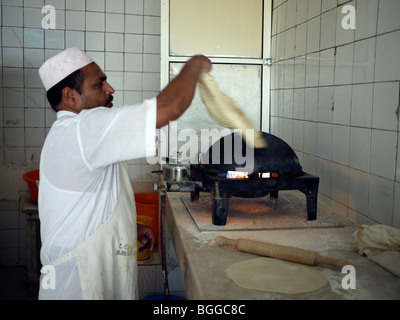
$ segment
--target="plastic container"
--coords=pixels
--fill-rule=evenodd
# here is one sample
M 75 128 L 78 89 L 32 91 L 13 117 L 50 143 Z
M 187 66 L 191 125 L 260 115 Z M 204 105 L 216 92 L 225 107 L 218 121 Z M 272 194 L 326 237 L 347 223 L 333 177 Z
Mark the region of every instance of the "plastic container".
M 159 242 L 159 193 L 136 193 L 135 196 L 135 200 L 137 215 L 142 215 L 152 217 L 153 221 L 151 226 L 156 239 L 155 246 L 157 246 Z
M 140 241 L 137 241 L 137 260 L 139 261 L 146 260 L 150 258 L 150 251 L 145 253 L 143 253 L 139 252 L 139 249 L 144 246 Z M 151 227 L 152 227 L 152 221 L 153 221 L 152 217 L 140 215 L 138 215 L 137 218 L 137 223 Z
M 25 180 L 27 182 L 30 195 L 31 199 L 36 203 L 38 203 L 38 186 L 37 184 L 39 180 L 39 170 L 34 170 L 28 172 L 23 175 L 23 180 Z

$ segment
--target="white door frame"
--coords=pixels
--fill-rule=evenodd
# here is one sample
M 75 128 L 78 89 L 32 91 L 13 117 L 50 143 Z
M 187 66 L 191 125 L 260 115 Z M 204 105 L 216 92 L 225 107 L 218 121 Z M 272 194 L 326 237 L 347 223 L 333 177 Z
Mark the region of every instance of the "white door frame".
M 272 0 L 264 0 L 263 13 L 263 53 L 261 59 L 251 58 L 236 58 L 210 57 L 212 63 L 246 64 L 257 65 L 262 65 L 262 90 L 261 113 L 260 117 L 261 125 L 261 131 L 270 132 L 270 82 L 271 74 L 270 70 L 271 62 L 271 50 L 272 6 Z M 170 37 L 169 33 L 170 19 L 170 0 L 161 0 L 161 72 L 160 74 L 161 88 L 164 88 L 169 82 L 169 63 L 185 62 L 191 57 L 183 56 L 169 55 L 169 49 Z M 166 125 L 163 129 L 164 136 L 168 137 L 168 129 Z

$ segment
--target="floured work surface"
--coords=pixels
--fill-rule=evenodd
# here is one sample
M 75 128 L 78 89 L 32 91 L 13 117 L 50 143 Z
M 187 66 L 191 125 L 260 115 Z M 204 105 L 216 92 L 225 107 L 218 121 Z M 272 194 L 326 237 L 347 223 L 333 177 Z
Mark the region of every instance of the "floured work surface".
M 360 299 L 391 300 L 400 298 L 400 279 L 366 257 L 359 255 L 352 244 L 356 224 L 347 218 L 338 218 L 336 213 L 328 207 L 322 204 L 318 207 L 319 219 L 326 210 L 328 214 L 344 224 L 344 227 L 296 229 L 278 230 L 250 230 L 236 231 L 224 230 L 223 226 L 219 231 L 205 232 L 200 232 L 182 200 L 183 197 L 188 197 L 190 193 L 180 192 L 167 192 L 166 211 L 166 218 L 185 286 L 186 295 L 189 300 L 279 300 L 295 299 L 310 300 L 356 300 Z M 237 239 L 243 238 L 311 250 L 325 256 L 345 259 L 350 265 L 355 267 L 356 275 L 356 289 L 350 289 L 343 288 L 343 280 L 349 285 L 349 273 L 343 274 L 338 270 L 323 266 L 312 267 L 324 273 L 328 280 L 328 284 L 315 291 L 299 294 L 274 293 L 243 288 L 239 286 L 227 276 L 225 270 L 235 263 L 260 257 L 249 253 L 239 252 L 229 247 L 221 247 L 216 244 L 215 239 L 218 235 Z M 306 206 L 305 197 L 300 191 L 287 191 L 291 194 L 298 194 L 302 208 Z M 208 212 L 208 221 L 211 225 L 211 211 Z M 207 193 L 201 192 L 199 200 Z M 282 200 L 286 193 L 282 191 Z
M 200 232 L 213 231 L 265 230 L 277 230 L 296 229 L 319 228 L 342 227 L 345 225 L 336 218 L 333 218 L 326 209 L 319 205 L 318 207 L 317 220 L 313 221 L 308 221 L 307 215 L 306 198 L 304 194 L 296 191 L 281 191 L 277 200 L 268 196 L 257 198 L 247 198 L 231 197 L 229 200 L 229 207 L 226 226 L 217 226 L 212 224 L 212 197 L 210 193 L 201 193 L 198 200 L 191 202 L 190 196 L 182 196 L 181 198 L 187 210 Z

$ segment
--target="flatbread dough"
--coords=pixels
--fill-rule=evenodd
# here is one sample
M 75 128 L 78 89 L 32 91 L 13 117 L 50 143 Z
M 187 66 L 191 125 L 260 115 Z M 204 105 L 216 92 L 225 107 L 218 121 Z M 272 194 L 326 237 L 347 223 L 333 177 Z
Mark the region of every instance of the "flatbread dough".
M 200 76 L 198 85 L 201 98 L 206 107 L 207 110 L 212 119 L 218 124 L 223 127 L 231 129 L 242 129 L 242 136 L 245 141 L 246 139 L 246 129 L 250 129 L 254 130 L 254 145 L 251 147 L 258 148 L 263 148 L 267 146 L 267 144 L 260 131 L 256 129 L 252 122 L 242 110 L 238 107 L 233 99 L 221 91 L 219 85 L 213 76 L 207 72 L 203 72 Z
M 360 255 L 366 255 L 371 260 L 385 268 L 387 270 L 400 277 L 400 229 L 385 225 L 379 224 L 370 226 L 364 225 L 358 226 L 357 230 L 354 232 L 353 236 L 355 240 L 353 244 L 358 251 Z
M 239 262 L 233 264 L 225 270 L 228 277 L 241 287 L 248 289 L 274 293 L 295 294 L 305 293 L 315 291 L 321 288 L 327 284 L 327 277 L 321 272 L 311 267 L 295 263 L 288 262 L 272 258 L 256 258 Z

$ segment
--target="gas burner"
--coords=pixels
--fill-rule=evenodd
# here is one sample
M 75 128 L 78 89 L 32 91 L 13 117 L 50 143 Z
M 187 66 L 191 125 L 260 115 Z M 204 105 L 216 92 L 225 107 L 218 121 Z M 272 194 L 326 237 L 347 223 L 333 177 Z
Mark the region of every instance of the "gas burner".
M 220 226 L 226 225 L 227 218 L 229 211 L 229 201 L 230 197 L 254 198 L 263 197 L 269 195 L 274 198 L 278 198 L 279 191 L 290 190 L 298 190 L 306 195 L 307 217 L 309 221 L 317 219 L 317 200 L 319 184 L 319 178 L 303 171 L 297 156 L 293 149 L 283 140 L 271 134 L 263 132 L 262 134 L 267 143 L 267 147 L 256 149 L 249 147 L 238 133 L 233 133 L 222 138 L 211 146 L 203 157 L 200 164 L 190 164 L 190 181 L 165 181 L 166 191 L 173 192 L 191 192 L 191 202 L 199 199 L 200 191 L 210 192 L 212 196 L 212 224 Z M 242 154 L 245 149 L 246 153 Z
M 229 197 L 255 198 L 269 195 L 274 198 L 278 197 L 279 190 L 298 190 L 305 194 L 306 198 L 308 220 L 316 220 L 317 214 L 317 199 L 319 183 L 319 178 L 303 172 L 297 156 L 291 147 L 285 142 L 276 136 L 262 132 L 263 136 L 268 144 L 266 148 L 256 149 L 249 148 L 238 133 L 234 133 L 222 138 L 210 147 L 200 164 L 190 166 L 190 175 L 193 185 L 180 188 L 175 191 L 191 191 L 191 197 L 192 201 L 198 200 L 200 191 L 209 191 L 212 196 L 212 221 L 214 225 L 222 226 L 226 224 L 229 208 Z M 246 149 L 245 162 L 239 165 L 235 159 L 235 155 L 242 155 Z M 252 163 L 250 172 L 241 169 L 248 169 L 249 159 Z

